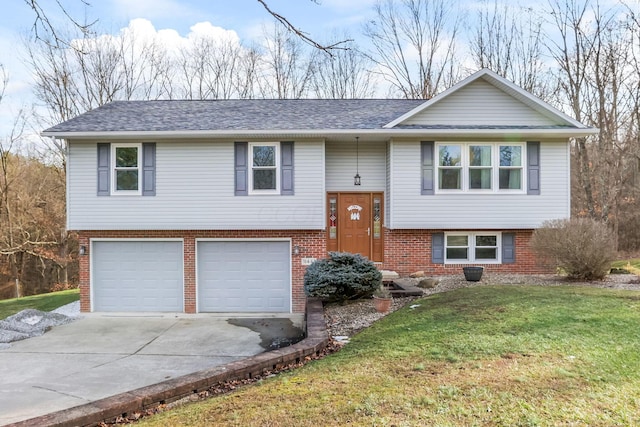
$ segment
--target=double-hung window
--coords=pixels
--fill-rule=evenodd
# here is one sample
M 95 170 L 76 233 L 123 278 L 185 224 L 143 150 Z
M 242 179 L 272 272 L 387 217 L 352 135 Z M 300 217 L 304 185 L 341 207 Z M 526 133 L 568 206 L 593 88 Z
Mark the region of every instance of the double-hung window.
M 442 143 L 437 145 L 438 162 L 437 183 L 437 190 L 445 192 L 453 191 L 476 192 L 493 192 L 524 191 L 523 173 L 524 157 L 524 144 L 474 143 Z
M 469 189 L 475 190 L 476 189 L 488 190 L 492 189 L 492 176 L 493 172 L 492 163 L 492 145 L 469 145 Z
M 126 194 L 137 195 L 141 194 L 141 169 L 141 144 L 111 144 L 112 154 L 112 194 Z
M 500 233 L 493 233 L 480 232 L 476 233 L 447 233 L 445 236 L 445 263 L 496 263 L 500 262 Z
M 249 150 L 250 173 L 249 182 L 249 192 L 253 194 L 278 194 L 280 190 L 279 157 L 280 159 L 279 147 L 279 143 L 249 143 Z

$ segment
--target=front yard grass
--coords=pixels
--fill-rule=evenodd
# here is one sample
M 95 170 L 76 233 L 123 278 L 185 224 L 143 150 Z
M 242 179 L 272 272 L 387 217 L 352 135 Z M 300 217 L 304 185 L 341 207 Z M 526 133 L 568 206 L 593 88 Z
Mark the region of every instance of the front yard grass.
M 297 370 L 268 379 L 230 394 L 183 406 L 142 421 L 143 426 L 191 426 L 214 425 L 243 426 L 425 426 L 459 426 L 640 425 L 640 292 L 578 287 L 487 286 L 469 288 L 433 295 L 413 303 L 420 305 L 412 310 L 408 307 L 391 314 L 356 336 L 339 352 Z
M 79 300 L 79 289 L 72 289 L 57 292 L 4 300 L 0 300 L 0 320 L 26 309 L 36 309 L 42 311 L 50 311 L 72 302 Z

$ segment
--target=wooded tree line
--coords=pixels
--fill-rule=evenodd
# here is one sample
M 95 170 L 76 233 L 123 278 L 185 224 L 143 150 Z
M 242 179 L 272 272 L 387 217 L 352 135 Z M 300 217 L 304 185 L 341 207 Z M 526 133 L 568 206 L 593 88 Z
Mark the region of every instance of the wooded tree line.
M 34 75 L 34 95 L 44 108 L 19 113 L 12 133 L 1 140 L 0 213 L 2 220 L 1 265 L 12 282 L 22 282 L 28 294 L 40 286 L 29 281 L 51 284 L 65 280 L 73 269 L 73 238 L 64 233 L 64 147 L 61 141 L 44 141 L 48 148 L 35 155 L 18 150 L 26 122 L 44 128 L 115 100 L 267 98 L 343 98 L 396 97 L 428 99 L 482 67 L 489 68 L 582 122 L 601 129 L 599 135 L 572 141 L 572 214 L 606 221 L 616 232 L 620 251 L 640 250 L 640 203 L 638 199 L 640 155 L 640 5 L 636 0 L 605 7 L 594 0 L 551 0 L 531 7 L 492 1 L 479 2 L 474 10 L 463 12 L 458 3 L 442 0 L 381 0 L 374 6 L 373 17 L 359 31 L 360 46 L 345 32 L 317 42 L 322 46 L 339 46 L 335 49 L 318 49 L 278 23 L 264 28 L 261 40 L 242 42 L 233 31 L 197 31 L 173 44 L 140 20 L 112 36 L 94 26 L 76 26 L 69 30 L 56 29 L 55 35 L 40 34 L 25 44 L 27 62 Z

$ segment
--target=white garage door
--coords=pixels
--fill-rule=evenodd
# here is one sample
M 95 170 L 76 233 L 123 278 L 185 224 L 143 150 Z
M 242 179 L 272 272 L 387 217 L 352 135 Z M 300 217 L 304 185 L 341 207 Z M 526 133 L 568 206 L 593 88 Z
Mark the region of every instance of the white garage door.
M 181 241 L 94 241 L 92 245 L 92 294 L 94 311 L 125 312 L 183 312 L 183 254 Z
M 291 289 L 290 278 L 291 271 L 290 260 L 290 241 L 200 241 L 197 246 L 198 312 L 290 312 Z

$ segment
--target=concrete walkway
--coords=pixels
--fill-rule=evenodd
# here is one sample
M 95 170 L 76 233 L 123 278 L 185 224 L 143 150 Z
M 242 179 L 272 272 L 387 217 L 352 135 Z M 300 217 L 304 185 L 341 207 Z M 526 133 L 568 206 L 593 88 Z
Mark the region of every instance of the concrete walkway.
M 83 404 L 117 394 L 231 362 L 264 352 L 259 334 L 247 328 L 228 324 L 227 318 L 199 315 L 127 317 L 92 314 L 69 324 L 56 327 L 42 336 L 14 342 L 10 348 L 0 350 L 0 426 Z

